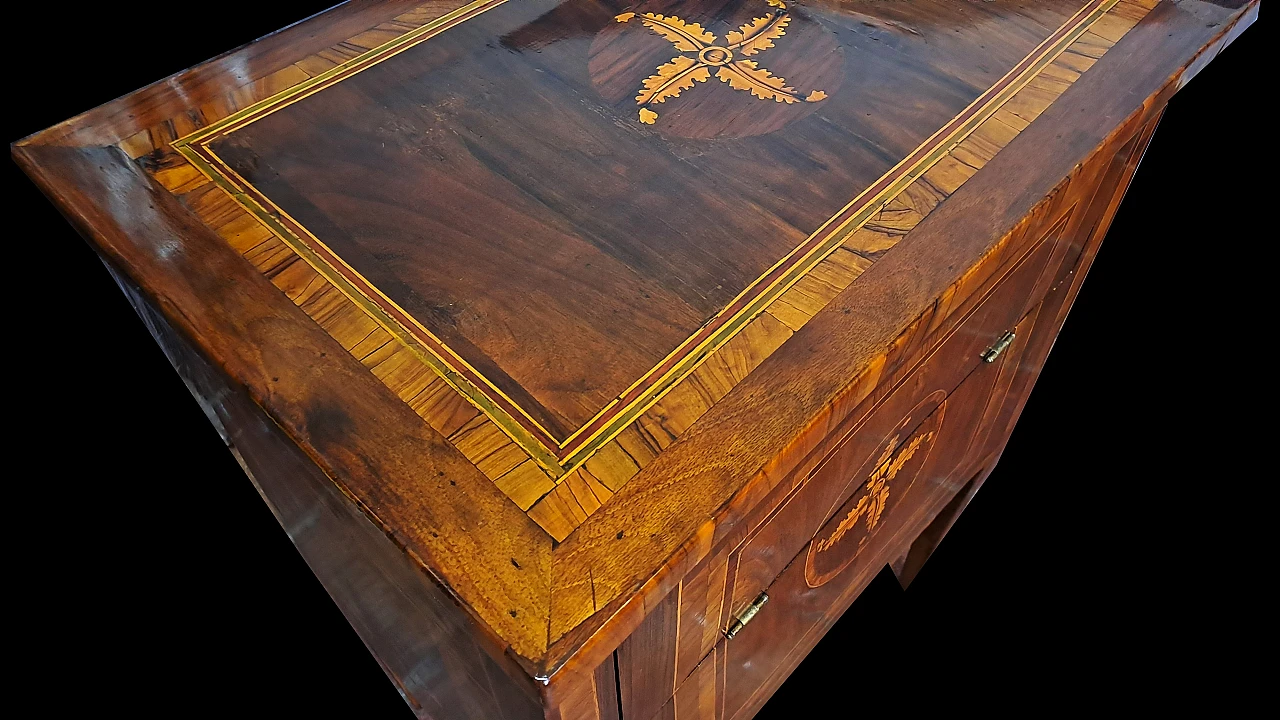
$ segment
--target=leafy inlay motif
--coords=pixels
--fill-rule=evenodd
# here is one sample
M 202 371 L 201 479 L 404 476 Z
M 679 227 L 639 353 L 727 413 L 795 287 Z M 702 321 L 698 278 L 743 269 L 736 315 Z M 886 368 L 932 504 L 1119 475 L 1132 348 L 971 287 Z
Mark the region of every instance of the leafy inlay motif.
M 889 443 L 889 447 L 878 461 L 868 482 L 867 491 L 841 521 L 832 535 L 817 544 L 817 552 L 824 552 L 838 543 L 860 520 L 864 520 L 868 531 L 874 529 L 886 507 L 890 492 L 889 482 L 893 480 L 904 465 L 914 456 L 921 446 L 932 439 L 933 431 L 914 437 L 894 454 L 894 448 L 898 446 L 896 437 Z
M 636 98 L 640 122 L 654 124 L 659 116 L 652 106 L 678 96 L 683 92 L 709 80 L 713 69 L 717 78 L 735 90 L 747 92 L 757 98 L 781 103 L 818 102 L 828 97 L 822 90 L 813 90 L 803 97 L 781 77 L 775 75 L 751 58 L 774 46 L 774 41 L 784 36 L 791 19 L 783 0 L 766 0 L 774 8 L 768 15 L 756 18 L 727 34 L 722 45 L 716 36 L 695 23 L 689 23 L 676 16 L 647 13 L 626 12 L 615 17 L 616 22 L 625 23 L 638 18 L 643 25 L 670 42 L 682 54 L 659 66 L 654 74 L 644 80 Z

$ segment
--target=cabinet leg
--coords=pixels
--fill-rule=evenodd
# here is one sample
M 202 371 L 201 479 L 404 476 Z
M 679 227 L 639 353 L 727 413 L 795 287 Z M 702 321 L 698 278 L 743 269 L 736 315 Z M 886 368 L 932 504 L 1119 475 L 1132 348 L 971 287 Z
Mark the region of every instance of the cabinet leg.
M 984 482 L 999 459 L 999 454 L 983 465 L 983 469 L 973 476 L 956 495 L 915 539 L 906 551 L 890 564 L 902 587 L 906 590 L 937 547 Z

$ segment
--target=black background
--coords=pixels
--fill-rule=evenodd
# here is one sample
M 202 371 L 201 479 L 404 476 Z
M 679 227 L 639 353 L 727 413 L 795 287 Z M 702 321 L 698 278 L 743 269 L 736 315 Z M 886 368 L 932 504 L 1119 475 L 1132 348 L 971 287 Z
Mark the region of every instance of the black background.
M 1197 648 L 1221 638 L 1234 621 L 1213 603 L 1242 590 L 1221 565 L 1249 544 L 1221 518 L 1259 493 L 1264 477 L 1247 472 L 1239 463 L 1268 449 L 1270 430 L 1248 432 L 1239 399 L 1259 410 L 1269 405 L 1261 360 L 1247 349 L 1273 327 L 1247 318 L 1269 283 L 1260 218 L 1273 214 L 1267 183 L 1251 183 L 1250 167 L 1262 159 L 1262 54 L 1258 28 L 1250 30 L 1174 99 L 998 468 L 908 592 L 883 571 L 759 715 L 759 719 L 853 715 L 884 702 L 904 710 L 932 700 L 984 708 L 1015 707 L 1012 692 L 1031 693 L 1044 708 L 1091 702 L 1106 692 L 1143 704 L 1202 691 L 1211 667 Z M 6 266 L 24 289 L 11 297 L 8 409 L 20 427 L 9 443 L 10 601 L 7 653 L 26 667 L 16 691 L 52 710 L 117 708 L 136 716 L 226 715 L 409 718 L 411 713 L 310 572 L 87 246 L 10 162 Z M 6 72 L 8 140 L 20 138 L 324 8 L 324 3 L 261 3 L 200 14 L 198 23 L 183 23 L 175 5 L 149 2 L 84 6 L 55 21 L 42 3 L 9 13 L 10 27 L 32 44 Z M 60 344 L 50 343 L 50 326 L 67 328 Z

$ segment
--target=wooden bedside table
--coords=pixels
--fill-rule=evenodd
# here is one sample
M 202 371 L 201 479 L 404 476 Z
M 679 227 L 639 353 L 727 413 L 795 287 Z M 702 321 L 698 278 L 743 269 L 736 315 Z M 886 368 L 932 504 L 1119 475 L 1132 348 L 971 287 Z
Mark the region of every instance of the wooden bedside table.
M 14 155 L 98 250 L 322 581 L 414 708 L 430 717 L 745 717 L 755 710 L 886 562 L 908 583 L 992 467 L 1168 97 L 1256 16 L 1257 4 L 1015 3 L 599 3 L 511 2 L 343 7 L 18 143 Z

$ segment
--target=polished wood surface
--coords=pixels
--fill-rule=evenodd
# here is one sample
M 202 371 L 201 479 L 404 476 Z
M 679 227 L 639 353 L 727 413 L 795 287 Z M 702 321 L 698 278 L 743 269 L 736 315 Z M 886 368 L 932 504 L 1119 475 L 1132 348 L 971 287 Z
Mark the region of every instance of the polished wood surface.
M 415 712 L 431 717 L 502 718 L 537 718 L 543 716 L 535 688 L 511 680 L 519 668 L 503 669 L 512 659 L 491 653 L 465 616 L 458 614 L 448 593 L 419 572 L 387 536 L 367 521 L 318 468 L 275 431 L 274 424 L 240 388 L 232 387 L 201 353 L 171 327 L 128 279 L 111 272 L 164 353 L 197 397 L 220 399 L 203 408 L 261 494 L 270 500 L 269 507 L 312 569 L 327 580 L 326 587 L 362 638 L 397 637 L 395 645 L 375 645 L 381 665 L 392 677 Z M 378 602 L 360 602 L 372 595 Z
M 784 255 L 585 424 L 561 441 L 544 414 L 528 412 L 526 388 L 502 387 L 487 359 L 459 351 L 468 344 L 448 327 L 430 328 L 405 308 L 386 283 L 368 279 L 368 268 L 349 262 L 336 230 L 316 234 L 293 216 L 307 213 L 299 206 L 281 207 L 252 180 L 258 160 L 234 168 L 223 155 L 242 156 L 243 134 L 314 105 L 351 83 L 359 83 L 450 31 L 493 16 L 502 3 L 478 2 L 456 8 L 428 6 L 310 58 L 272 76 L 283 76 L 267 97 L 255 102 L 233 96 L 222 106 L 203 106 L 195 124 L 185 128 L 169 122 L 137 134 L 121 145 L 249 259 L 460 451 L 558 542 L 564 539 L 838 293 L 845 288 L 1037 116 L 1148 10 L 1138 3 L 1085 2 L 1055 30 L 1038 33 L 1039 44 L 897 163 Z M 762 53 L 785 35 L 793 11 L 780 2 L 761 18 L 759 40 L 742 52 Z M 624 12 L 612 17 L 613 27 L 638 18 L 669 33 L 685 20 L 653 12 L 630 15 Z M 960 68 L 977 61 L 952 47 L 972 19 L 952 18 L 960 27 L 936 42 Z M 425 142 L 419 124 L 397 129 L 401 150 Z M 481 177 L 510 190 L 511 176 L 482 162 Z M 455 208 L 434 213 L 474 225 L 481 221 L 457 215 L 461 193 L 440 200 Z M 629 316 L 631 337 L 650 337 L 643 314 Z M 692 187 L 692 196 L 717 196 L 719 181 Z M 898 20 L 885 20 L 894 32 L 922 33 Z M 941 30 L 934 13 L 927 15 L 924 37 Z M 380 263 L 402 264 L 403 254 L 380 252 Z M 395 178 L 422 178 L 421 168 L 408 167 Z M 339 194 L 347 202 L 366 195 L 366 188 Z M 859 29 L 885 29 L 860 14 Z M 321 104 L 326 116 L 342 117 L 346 103 L 335 110 Z M 486 236 L 472 239 L 486 253 L 492 241 Z M 413 267 L 429 268 L 438 263 L 439 253 Z M 670 154 L 671 137 L 661 136 L 662 154 Z M 401 198 L 400 207 L 413 208 L 424 201 Z M 457 147 L 446 155 L 479 158 Z M 391 89 L 412 95 L 418 83 Z M 884 169 L 864 157 L 852 164 Z M 551 41 L 544 22 L 539 48 Z M 793 170 L 824 176 L 803 163 Z M 613 349 L 597 348 L 595 354 L 613 358 Z M 579 154 L 566 163 L 596 162 Z M 699 165 L 703 158 L 684 157 L 685 164 Z M 862 126 L 854 134 L 879 135 Z M 542 225 L 522 223 L 520 233 Z M 1026 21 L 1014 11 L 1006 21 Z M 457 242 L 445 255 L 457 255 Z
M 818 449 L 812 471 L 778 499 L 761 504 L 777 508 L 681 582 L 701 584 L 705 575 L 714 574 L 735 600 L 723 606 L 735 610 L 767 589 L 770 607 L 731 640 L 716 637 L 716 646 L 698 651 L 702 661 L 677 673 L 672 692 L 653 694 L 671 699 L 661 707 L 662 718 L 727 718 L 751 716 L 884 565 L 891 562 L 906 584 L 995 462 L 1156 124 L 1159 113 L 1131 124 L 1064 187 L 1024 232 L 1023 251 L 969 316 L 941 339 L 919 367 L 900 371 L 906 382 L 894 385 L 854 433 L 834 432 L 829 447 Z M 991 321 L 1008 323 L 1016 338 L 994 362 L 956 363 L 957 357 L 978 357 L 972 345 L 977 337 L 991 337 L 974 329 Z M 827 477 L 859 486 L 834 510 L 819 497 Z M 675 633 L 654 654 L 677 657 L 686 651 Z M 704 621 L 682 602 L 681 610 L 690 617 L 680 630 L 693 635 Z M 654 621 L 648 618 L 622 648 L 648 632 Z M 676 591 L 663 604 L 675 607 Z M 895 562 L 891 554 L 903 551 L 906 556 Z
M 487 701 L 564 717 L 651 716 L 673 696 L 699 718 L 752 713 L 799 657 L 769 660 L 749 641 L 719 635 L 761 590 L 804 580 L 859 577 L 891 562 L 907 582 L 989 468 L 941 439 L 957 432 L 985 449 L 1003 444 L 1020 401 L 1035 376 L 978 357 L 1010 329 L 1045 350 L 1061 320 L 1027 316 L 1076 274 L 1056 272 L 1096 248 L 1137 144 L 1169 97 L 1257 15 L 1257 4 L 1112 0 L 1043 3 L 693 2 L 620 5 L 512 0 L 489 3 L 366 4 L 336 10 L 15 144 L 15 157 L 104 257 L 164 343 L 205 359 L 217 382 L 192 382 L 195 365 L 174 362 L 213 414 L 239 396 L 262 412 L 226 411 L 231 423 L 275 435 L 255 462 L 283 478 L 259 485 L 277 507 L 290 492 L 348 506 L 338 531 L 367 535 L 369 550 L 315 569 L 415 708 L 426 716 L 485 717 Z M 491 689 L 475 701 L 465 679 L 437 688 L 413 679 L 414 658 L 462 642 L 447 634 L 396 632 L 436 613 L 477 644 L 445 663 Z M 401 621 L 368 620 L 377 593 L 356 581 L 363 565 L 426 585 Z M 787 600 L 762 609 L 756 627 L 792 628 Z M 939 468 L 941 495 L 916 489 L 928 468 Z M 861 585 L 822 601 L 833 619 Z
M 855 197 L 992 85 L 1083 5 L 1079 2 L 953 4 L 946 14 L 904 3 L 882 19 L 883 29 L 868 33 L 864 14 L 830 6 L 772 8 L 763 0 L 722 3 L 659 2 L 612 6 L 595 0 L 505 2 L 382 63 L 221 137 L 210 150 L 476 369 L 561 442 L 595 416 Z M 787 19 L 775 46 L 754 55 L 784 77 L 828 88 L 820 102 L 763 100 L 719 81 L 666 100 L 652 130 L 634 116 L 637 90 L 678 47 L 638 22 L 649 14 L 726 35 L 760 17 Z

